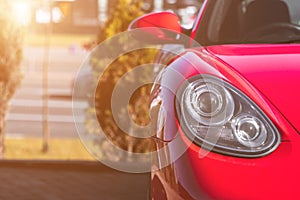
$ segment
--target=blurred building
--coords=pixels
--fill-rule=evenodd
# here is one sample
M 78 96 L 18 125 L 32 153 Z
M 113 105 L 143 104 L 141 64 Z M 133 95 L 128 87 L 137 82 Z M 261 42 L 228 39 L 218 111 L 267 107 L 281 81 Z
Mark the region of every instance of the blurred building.
M 14 0 L 13 3 L 15 11 L 14 12 L 15 18 L 23 24 L 30 26 L 30 31 L 38 33 L 45 31 L 49 24 L 51 25 L 53 33 L 88 33 L 93 34 L 98 32 L 100 26 L 105 22 L 109 15 L 113 10 L 117 1 L 115 0 Z M 187 28 L 191 27 L 198 11 L 202 4 L 202 0 L 143 0 L 143 4 L 142 8 L 146 13 L 154 11 L 171 10 L 180 16 L 182 24 Z
M 203 3 L 203 0 L 162 0 L 163 10 L 170 10 L 174 12 L 180 17 L 182 26 L 187 29 L 193 28 L 192 27 L 193 25 L 199 10 L 201 7 Z
M 42 1 L 33 5 L 32 20 L 31 26 L 35 32 L 42 32 L 45 28 L 45 24 L 51 23 L 52 31 L 54 33 L 97 33 L 99 25 L 98 12 L 99 14 L 98 5 L 98 0 L 52 0 L 51 2 L 47 1 Z
M 45 24 L 52 23 L 52 29 L 54 33 L 96 33 L 101 25 L 105 22 L 109 14 L 113 9 L 116 3 L 116 0 L 41 0 L 37 1 L 31 0 L 35 4 L 32 4 L 33 12 L 32 26 L 36 32 L 40 32 L 45 28 Z M 154 10 L 154 0 L 145 0 L 142 8 L 145 12 L 150 12 Z M 31 1 L 29 0 L 19 0 L 22 1 Z

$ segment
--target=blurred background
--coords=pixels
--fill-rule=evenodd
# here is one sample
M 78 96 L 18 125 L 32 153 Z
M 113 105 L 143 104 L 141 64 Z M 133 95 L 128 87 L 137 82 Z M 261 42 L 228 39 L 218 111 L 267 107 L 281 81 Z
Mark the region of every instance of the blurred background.
M 76 77 L 82 84 L 83 93 L 80 98 L 76 98 L 79 112 L 82 112 L 82 119 L 80 119 L 83 124 L 92 124 L 87 118 L 87 112 L 92 112 L 90 106 L 87 92 L 96 79 L 93 75 L 93 70 L 98 70 L 96 65 L 77 78 L 78 70 L 89 54 L 90 50 L 105 39 L 119 32 L 125 31 L 132 20 L 145 13 L 167 10 L 174 12 L 180 16 L 183 27 L 187 29 L 191 28 L 201 5 L 201 1 L 193 0 L 145 0 L 141 1 L 131 0 L 14 0 L 9 2 L 10 13 L 8 17 L 19 29 L 17 38 L 23 38 L 18 47 L 22 53 L 19 70 L 22 76 L 11 99 L 7 100 L 8 104 L 5 114 L 6 123 L 2 135 L 5 146 L 2 158 L 8 159 L 33 159 L 94 160 L 81 143 L 79 139 L 73 119 L 72 106 L 72 90 Z M 86 127 L 90 132 L 98 132 L 91 127 Z M 131 12 L 123 12 L 129 8 Z
M 104 80 L 100 80 L 101 90 L 96 90 L 96 105 L 92 107 L 91 89 L 98 84 L 98 77 L 94 75 L 103 69 L 101 55 L 91 54 L 91 50 L 103 41 L 116 34 L 126 30 L 130 22 L 136 18 L 146 13 L 167 10 L 177 13 L 180 17 L 183 27 L 187 29 L 191 29 L 202 1 L 196 0 L 0 0 L 0 138 L 0 179 L 4 182 L 0 186 L 0 199 L 94 199 L 98 197 L 102 199 L 145 199 L 149 193 L 149 173 L 139 174 L 129 174 L 118 172 L 103 165 L 95 159 L 107 159 L 112 161 L 123 162 L 127 161 L 120 155 L 116 155 L 99 137 L 93 137 L 93 146 L 99 153 L 96 157 L 91 155 L 84 146 L 79 137 L 74 120 L 72 109 L 72 93 L 75 83 L 79 84 L 77 95 L 73 101 L 76 101 L 76 113 L 80 113 L 79 123 L 85 128 L 84 132 L 88 135 L 97 136 L 100 131 L 97 124 L 100 122 L 112 142 L 125 150 L 132 152 L 150 152 L 152 144 L 150 140 L 137 140 L 127 136 L 118 129 L 111 116 L 109 96 L 116 80 L 135 66 L 151 62 L 155 59 L 156 52 L 150 50 L 132 53 L 116 60 L 106 74 Z M 146 86 L 135 93 L 132 101 L 129 106 L 133 119 L 140 124 L 145 124 L 149 122 L 148 107 L 146 103 L 148 99 L 150 86 Z M 77 76 L 80 67 L 88 58 L 90 59 L 89 66 Z M 97 113 L 98 121 L 90 118 L 91 113 Z M 144 76 L 152 76 L 151 71 Z M 128 160 L 135 164 L 134 160 Z

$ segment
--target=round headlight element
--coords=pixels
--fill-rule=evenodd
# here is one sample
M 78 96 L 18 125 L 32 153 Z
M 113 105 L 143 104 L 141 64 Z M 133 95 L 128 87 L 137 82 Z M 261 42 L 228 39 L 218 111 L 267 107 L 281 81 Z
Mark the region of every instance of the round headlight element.
M 200 115 L 208 117 L 212 117 L 219 113 L 221 110 L 223 106 L 223 100 L 222 96 L 218 90 L 211 88 L 209 89 L 205 86 L 201 86 L 203 87 L 198 88 L 194 94 L 193 93 L 193 98 L 192 102 L 195 102 L 195 104 L 193 104 L 195 111 Z
M 260 146 L 264 144 L 267 138 L 267 132 L 266 128 L 260 119 L 250 115 L 244 114 L 237 117 L 233 120 L 232 126 L 234 134 L 238 141 L 239 142 L 243 145 L 251 148 L 255 148 Z
M 213 84 L 208 80 L 200 80 L 190 84 L 185 92 L 183 98 L 188 111 L 192 117 L 201 123 L 205 125 L 222 125 L 228 122 L 232 118 L 234 111 L 234 101 L 230 93 L 223 87 L 219 85 Z
M 176 105 L 177 117 L 179 121 L 181 128 L 189 139 L 204 149 L 231 156 L 252 158 L 261 157 L 269 154 L 275 150 L 281 142 L 279 132 L 272 122 L 259 106 L 241 91 L 225 80 L 209 75 L 201 74 L 192 77 L 182 84 L 177 92 Z

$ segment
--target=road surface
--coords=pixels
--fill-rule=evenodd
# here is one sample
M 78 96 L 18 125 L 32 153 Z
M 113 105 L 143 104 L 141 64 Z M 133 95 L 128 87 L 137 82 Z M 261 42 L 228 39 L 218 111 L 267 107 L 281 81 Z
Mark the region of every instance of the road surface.
M 15 199 L 30 200 L 34 199 L 43 200 L 94 200 L 98 199 L 109 200 L 144 200 L 148 199 L 150 188 L 150 173 L 138 174 L 131 174 L 119 172 L 109 168 L 97 162 L 58 161 L 2 161 L 0 164 L 0 178 L 2 182 L 0 185 L 0 199 Z

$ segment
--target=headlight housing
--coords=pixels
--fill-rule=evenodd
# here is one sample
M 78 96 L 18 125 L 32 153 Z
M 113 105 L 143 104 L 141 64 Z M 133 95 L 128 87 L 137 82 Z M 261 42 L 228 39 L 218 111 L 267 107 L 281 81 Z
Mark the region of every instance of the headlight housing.
M 280 142 L 280 136 L 278 131 L 271 121 L 255 103 L 239 90 L 228 83 L 220 79 L 210 75 L 199 75 L 187 80 L 180 88 L 177 95 L 176 106 L 177 114 L 181 127 L 188 137 L 195 143 L 203 148 L 211 150 L 220 153 L 240 157 L 260 157 L 268 154 L 276 149 Z

